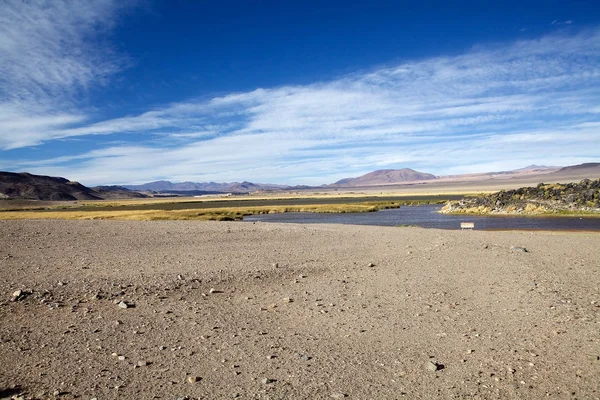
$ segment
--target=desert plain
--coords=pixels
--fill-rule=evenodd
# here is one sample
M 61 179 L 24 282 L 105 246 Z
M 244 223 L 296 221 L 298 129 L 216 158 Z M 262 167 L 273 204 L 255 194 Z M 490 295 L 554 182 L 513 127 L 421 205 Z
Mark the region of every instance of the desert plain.
M 600 398 L 600 234 L 579 232 L 457 231 L 414 228 L 337 225 L 310 225 L 201 221 L 130 221 L 0 220 L 0 398 L 45 399 L 386 399 L 595 399 Z

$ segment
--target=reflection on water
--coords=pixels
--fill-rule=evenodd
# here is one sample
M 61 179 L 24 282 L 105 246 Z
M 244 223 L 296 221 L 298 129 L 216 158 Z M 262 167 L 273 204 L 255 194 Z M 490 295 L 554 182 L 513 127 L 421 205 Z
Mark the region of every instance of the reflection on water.
M 484 216 L 469 216 L 440 214 L 435 211 L 440 209 L 440 205 L 422 205 L 424 206 L 404 207 L 367 213 L 345 213 L 341 214 L 329 213 L 286 213 L 246 216 L 243 221 L 253 221 L 299 223 L 322 223 L 389 226 L 412 225 L 427 228 L 452 229 L 460 229 L 460 222 L 474 222 L 476 230 L 577 230 L 600 231 L 600 218 L 558 217 Z

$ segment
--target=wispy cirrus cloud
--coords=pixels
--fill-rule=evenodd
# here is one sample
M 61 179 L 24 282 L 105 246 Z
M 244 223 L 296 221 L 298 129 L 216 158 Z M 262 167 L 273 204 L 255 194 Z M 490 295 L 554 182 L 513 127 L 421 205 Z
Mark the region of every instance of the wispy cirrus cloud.
M 129 1 L 101 0 L 91 2 L 53 1 L 31 1 L 5 0 L 0 5 L 0 148 L 8 149 L 34 145 L 63 136 L 63 129 L 86 120 L 86 115 L 77 108 L 77 96 L 93 87 L 106 83 L 111 75 L 120 70 L 125 64 L 125 57 L 116 55 L 103 40 L 117 14 Z
M 257 180 L 290 183 L 318 184 L 380 168 L 413 167 L 440 174 L 466 172 L 478 169 L 517 168 L 532 163 L 565 164 L 599 158 L 600 138 L 600 29 L 591 29 L 574 34 L 558 33 L 535 39 L 475 48 L 463 54 L 403 62 L 308 85 L 265 88 L 201 100 L 190 100 L 167 105 L 138 114 L 87 124 L 85 112 L 53 115 L 35 136 L 3 134 L 0 145 L 6 149 L 29 146 L 47 141 L 109 135 L 125 142 L 76 155 L 33 161 L 21 160 L 18 167 L 35 172 L 65 175 L 87 183 L 136 183 L 157 179 L 186 180 Z

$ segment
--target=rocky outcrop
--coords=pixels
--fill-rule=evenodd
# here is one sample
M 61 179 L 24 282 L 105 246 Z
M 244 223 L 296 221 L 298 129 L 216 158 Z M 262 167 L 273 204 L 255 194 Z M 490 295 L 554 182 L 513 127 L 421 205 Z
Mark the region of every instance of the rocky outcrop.
M 600 180 L 593 180 L 585 179 L 578 183 L 554 184 L 547 184 L 541 183 L 534 187 L 526 187 L 513 190 L 509 190 L 467 198 L 459 201 L 450 201 L 439 211 L 443 213 L 467 213 L 490 214 L 534 214 L 557 213 L 575 213 L 579 212 L 592 213 L 600 213 Z

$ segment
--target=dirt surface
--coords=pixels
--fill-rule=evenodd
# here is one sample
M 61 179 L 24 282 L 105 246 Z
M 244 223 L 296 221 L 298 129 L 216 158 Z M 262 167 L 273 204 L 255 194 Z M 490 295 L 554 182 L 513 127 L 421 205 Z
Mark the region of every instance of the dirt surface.
M 332 398 L 369 399 L 476 398 L 481 399 L 596 399 L 600 397 L 600 235 L 591 233 L 556 233 L 449 231 L 386 227 L 176 221 L 154 222 L 83 221 L 0 221 L 0 398 L 123 399 L 328 399 Z

